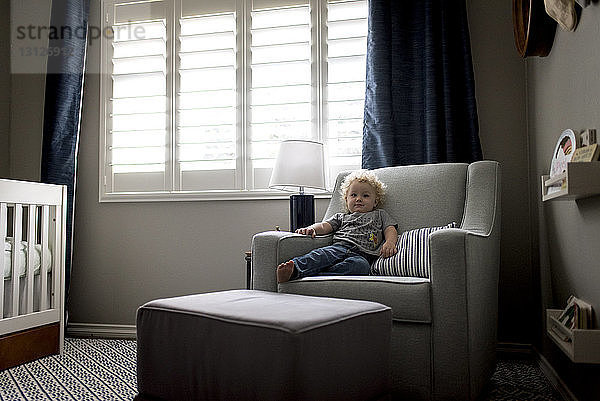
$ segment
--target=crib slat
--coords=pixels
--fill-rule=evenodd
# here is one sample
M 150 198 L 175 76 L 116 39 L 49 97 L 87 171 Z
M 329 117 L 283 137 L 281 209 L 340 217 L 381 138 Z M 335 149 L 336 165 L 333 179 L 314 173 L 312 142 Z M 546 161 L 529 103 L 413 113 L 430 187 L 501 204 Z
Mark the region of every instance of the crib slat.
M 66 206 L 62 206 L 64 208 L 54 207 L 54 226 L 53 230 L 54 236 L 53 242 L 54 244 L 53 263 L 54 271 L 53 269 L 52 307 L 60 310 L 60 304 L 62 301 L 61 297 L 53 295 L 63 294 L 64 289 L 60 289 L 62 277 L 65 266 L 61 262 L 61 258 L 64 258 L 64 249 L 61 244 L 64 244 L 62 222 L 63 211 Z
M 40 301 L 40 311 L 48 310 L 47 293 L 47 271 L 45 268 L 46 262 L 49 256 L 46 251 L 48 248 L 48 238 L 49 216 L 49 206 L 45 204 L 42 208 L 41 233 L 41 254 L 40 277 L 41 288 Z
M 13 236 L 12 259 L 12 271 L 11 275 L 12 289 L 12 316 L 15 317 L 19 315 L 19 284 L 20 280 L 19 273 L 19 264 L 20 248 L 22 236 L 22 204 L 15 204 L 13 218 Z
M 27 296 L 26 309 L 27 313 L 33 313 L 33 301 L 34 279 L 34 265 L 33 261 L 35 249 L 36 237 L 36 215 L 37 207 L 30 204 L 28 208 L 28 223 L 27 240 L 28 244 L 27 255 Z
M 4 313 L 4 281 L 5 259 L 5 246 L 7 230 L 8 221 L 7 220 L 7 205 L 4 203 L 0 203 L 0 235 L 2 250 L 2 255 L 0 258 L 0 271 L 2 284 L 1 282 L 0 287 L 0 320 L 2 320 Z

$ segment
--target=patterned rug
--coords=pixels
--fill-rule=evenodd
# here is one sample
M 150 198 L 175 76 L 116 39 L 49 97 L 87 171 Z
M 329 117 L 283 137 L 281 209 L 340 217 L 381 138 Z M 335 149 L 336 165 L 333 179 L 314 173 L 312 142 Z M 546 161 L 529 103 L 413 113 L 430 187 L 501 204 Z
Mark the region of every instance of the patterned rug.
M 97 401 L 132 400 L 137 393 L 136 370 L 136 342 L 128 340 L 104 340 L 67 338 L 65 344 L 63 355 L 52 356 L 0 372 L 0 401 L 67 400 L 93 400 Z
M 487 401 L 506 401 L 510 400 L 517 401 L 564 401 L 564 399 L 560 394 L 550 383 L 540 369 L 536 361 L 529 359 L 500 359 L 497 363 L 495 372 L 488 386 L 487 393 L 483 399 Z
M 136 394 L 136 342 L 129 340 L 109 340 L 68 338 L 65 342 L 65 351 L 63 355 L 44 358 L 30 363 L 0 372 L 0 401 L 67 400 L 93 400 L 97 401 L 132 400 Z M 497 368 L 482 400 L 487 401 L 515 400 L 522 401 L 564 401 L 559 393 L 552 387 L 535 362 L 531 360 L 498 360 Z

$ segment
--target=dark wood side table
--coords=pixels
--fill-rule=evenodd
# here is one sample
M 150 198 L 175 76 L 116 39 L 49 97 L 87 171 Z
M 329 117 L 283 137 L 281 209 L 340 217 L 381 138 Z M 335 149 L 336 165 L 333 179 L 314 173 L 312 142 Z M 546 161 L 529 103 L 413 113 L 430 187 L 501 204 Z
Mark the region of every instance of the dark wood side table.
M 246 270 L 246 289 L 251 289 L 251 257 L 252 253 L 251 251 L 247 251 L 245 252 Z

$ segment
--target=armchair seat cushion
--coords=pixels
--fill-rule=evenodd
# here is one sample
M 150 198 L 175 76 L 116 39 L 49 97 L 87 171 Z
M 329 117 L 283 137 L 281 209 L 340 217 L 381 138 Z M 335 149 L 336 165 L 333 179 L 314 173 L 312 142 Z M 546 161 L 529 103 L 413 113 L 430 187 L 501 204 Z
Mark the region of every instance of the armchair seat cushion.
M 316 296 L 342 298 L 374 301 L 383 304 L 392 308 L 392 320 L 397 321 L 430 324 L 431 320 L 430 280 L 425 278 L 388 276 L 314 276 L 279 284 L 279 292 Z

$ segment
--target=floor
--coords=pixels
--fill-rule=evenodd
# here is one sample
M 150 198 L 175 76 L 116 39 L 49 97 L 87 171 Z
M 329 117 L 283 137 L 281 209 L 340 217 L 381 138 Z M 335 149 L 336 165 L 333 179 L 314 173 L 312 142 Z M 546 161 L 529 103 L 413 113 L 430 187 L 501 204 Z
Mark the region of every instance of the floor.
M 136 371 L 136 342 L 131 340 L 111 340 L 67 338 L 65 342 L 65 351 L 63 355 L 49 357 L 0 372 L 0 401 L 67 400 L 77 401 L 82 400 L 111 401 L 116 400 L 132 400 L 137 392 Z M 495 373 L 481 400 L 488 401 L 508 400 L 517 401 L 540 400 L 549 401 L 565 401 L 546 378 L 535 361 L 530 359 L 500 358 Z

